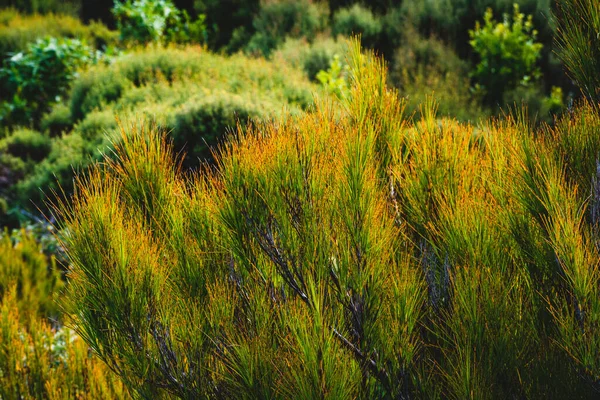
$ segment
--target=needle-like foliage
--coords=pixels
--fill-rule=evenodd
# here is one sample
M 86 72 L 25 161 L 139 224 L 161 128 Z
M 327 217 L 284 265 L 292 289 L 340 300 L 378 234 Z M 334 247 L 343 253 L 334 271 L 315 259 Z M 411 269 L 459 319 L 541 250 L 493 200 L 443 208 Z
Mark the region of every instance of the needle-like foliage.
M 144 398 L 343 399 L 473 398 L 592 398 L 600 378 L 597 359 L 598 295 L 598 221 L 600 196 L 594 135 L 599 125 L 593 106 L 583 103 L 552 127 L 533 132 L 524 113 L 475 126 L 447 119 L 437 120 L 433 100 L 423 105 L 419 121 L 404 118 L 404 101 L 386 86 L 385 64 L 353 42 L 348 60 L 351 69 L 349 94 L 339 103 L 318 99 L 316 108 L 303 116 L 253 124 L 231 136 L 215 156 L 218 164 L 192 176 L 183 175 L 173 151 L 161 132 L 144 124 L 122 126 L 122 139 L 113 157 L 79 180 L 73 201 L 58 207 L 71 265 L 67 309 L 72 310 L 76 331 L 137 396 Z

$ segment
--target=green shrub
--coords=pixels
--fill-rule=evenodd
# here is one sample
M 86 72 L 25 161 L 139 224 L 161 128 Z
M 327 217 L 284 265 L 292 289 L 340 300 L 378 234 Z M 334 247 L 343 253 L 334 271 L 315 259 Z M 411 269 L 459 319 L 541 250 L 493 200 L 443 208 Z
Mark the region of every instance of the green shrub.
M 235 52 L 245 46 L 253 32 L 252 23 L 253 18 L 258 12 L 260 8 L 260 0 L 231 0 L 227 1 L 217 0 L 194 0 L 194 8 L 198 14 L 202 14 L 206 16 L 207 35 L 207 42 L 211 48 L 217 50 L 227 46 L 229 50 Z
M 315 38 L 317 33 L 324 28 L 328 12 L 321 3 L 317 3 L 310 0 L 276 0 L 263 2 L 259 12 L 253 19 L 254 34 L 247 45 L 246 50 L 251 53 L 263 55 L 268 58 L 273 51 L 283 43 L 286 37 L 299 38 L 305 38 L 310 42 Z
M 341 35 L 347 36 L 360 35 L 362 44 L 369 48 L 373 48 L 377 46 L 383 28 L 381 20 L 377 17 L 368 9 L 356 3 L 352 7 L 338 10 L 333 17 L 332 33 L 336 36 Z
M 72 133 L 53 141 L 51 151 L 43 161 L 35 165 L 31 171 L 21 180 L 15 183 L 11 188 L 16 197 L 14 206 L 26 209 L 38 207 L 42 208 L 47 205 L 43 202 L 54 201 L 54 191 L 59 197 L 63 193 L 71 193 L 73 186 L 73 180 L 77 173 L 81 171 L 95 159 L 99 159 L 102 148 L 95 151 L 89 148 L 89 144 L 80 135 Z
M 51 137 L 55 137 L 71 130 L 73 123 L 70 109 L 65 103 L 60 103 L 52 107 L 51 111 L 43 116 L 40 123 L 40 129 L 44 132 L 48 132 Z
M 116 67 L 96 66 L 88 72 L 83 74 L 74 82 L 69 101 L 71 115 L 74 121 L 82 119 L 87 113 L 100 108 L 119 99 L 127 88 L 131 83 L 120 73 L 115 71 Z
M 347 52 L 347 42 L 340 40 L 336 40 L 327 36 L 319 36 L 311 43 L 303 39 L 299 39 L 287 38 L 283 44 L 273 55 L 273 61 L 279 63 L 285 63 L 303 70 L 309 79 L 316 81 L 316 76 L 319 71 L 328 69 L 336 55 L 344 59 Z
M 413 30 L 408 29 L 404 43 L 394 51 L 390 69 L 390 83 L 399 89 L 401 95 L 407 98 L 407 110 L 420 118 L 420 107 L 431 98 L 435 98 L 437 105 L 436 111 L 439 116 L 454 117 L 462 121 L 475 121 L 487 115 L 479 103 L 481 99 L 471 94 L 467 63 L 459 58 L 454 51 L 437 38 L 423 38 Z
M 540 77 L 540 72 L 536 65 L 539 59 L 543 45 L 536 42 L 537 32 L 534 28 L 531 15 L 526 19 L 524 14 L 519 11 L 519 7 L 515 4 L 512 22 L 506 14 L 503 22 L 498 23 L 493 20 L 493 14 L 491 9 L 487 10 L 484 17 L 484 25 L 477 24 L 474 30 L 470 31 L 470 43 L 478 57 L 479 61 L 471 75 L 477 84 L 484 92 L 488 104 L 493 105 L 502 99 L 505 90 L 515 88 L 520 85 L 526 86 Z
M 269 118 L 282 113 L 297 115 L 314 105 L 313 93 L 317 88 L 304 79 L 301 72 L 283 64 L 279 65 L 263 59 L 251 59 L 241 55 L 226 57 L 210 53 L 198 47 L 156 48 L 138 49 L 118 57 L 110 64 L 93 65 L 81 74 L 74 82 L 68 102 L 73 129 L 52 140 L 52 149 L 47 158 L 37 165 L 27 164 L 25 170 L 7 180 L 7 195 L 1 194 L 8 200 L 11 209 L 45 209 L 44 201 L 53 198 L 52 190 L 71 192 L 74 173 L 86 170 L 91 161 L 110 151 L 117 116 L 123 121 L 131 121 L 143 117 L 153 121 L 168 130 L 176 132 L 177 144 L 190 153 L 188 166 L 197 166 L 197 157 L 209 157 L 208 148 L 217 144 L 228 127 L 234 129 L 237 123 L 236 114 L 245 124 L 247 115 Z M 55 117 L 50 114 L 43 118 L 51 128 Z M 206 114 L 200 107 L 206 105 Z
M 546 96 L 542 87 L 538 85 L 520 86 L 512 90 L 508 90 L 504 93 L 503 102 L 507 108 L 515 107 L 527 107 L 528 115 L 533 122 L 539 122 L 552 123 L 555 116 L 561 112 L 563 108 L 563 93 L 561 88 L 557 87 L 553 87 L 549 96 Z
M 61 39 L 50 38 L 40 40 L 30 45 L 25 53 L 17 53 L 5 61 L 0 71 L 0 92 L 5 100 L 5 115 L 0 114 L 0 121 L 5 124 L 24 123 L 38 123 L 40 118 L 62 95 L 66 94 L 71 82 L 76 76 L 78 68 L 92 61 L 91 49 L 84 43 L 76 39 Z
M 93 111 L 87 114 L 80 122 L 75 125 L 74 131 L 78 134 L 87 142 L 92 146 L 97 143 L 102 142 L 106 135 L 107 137 L 117 126 L 115 111 L 111 108 Z
M 329 93 L 334 95 L 341 99 L 347 98 L 349 95 L 347 72 L 347 66 L 341 62 L 338 56 L 334 56 L 328 69 L 326 70 L 321 70 L 317 75 L 317 79 L 325 89 Z
M 600 46 L 599 42 L 600 26 L 600 3 L 593 0 L 568 0 L 558 3 L 557 19 L 558 23 L 558 33 L 556 39 L 559 50 L 558 55 L 565 65 L 570 75 L 577 83 L 584 94 L 594 104 L 600 104 Z
M 405 118 L 403 98 L 386 86 L 386 65 L 354 45 L 350 53 L 350 94 L 342 104 L 326 103 L 297 119 L 260 123 L 236 135 L 218 152 L 217 167 L 192 175 L 183 174 L 164 134 L 146 126 L 124 125 L 116 159 L 108 159 L 79 184 L 74 198 L 59 209 L 73 271 L 67 296 L 76 329 L 92 348 L 139 397 L 344 399 L 401 398 L 465 399 L 548 398 L 595 399 L 600 377 L 599 336 L 591 334 L 600 322 L 599 230 L 598 113 L 589 105 L 578 106 L 556 126 L 537 129 L 521 116 L 472 124 L 437 117 L 433 102 L 424 103 L 419 121 Z
M 27 129 L 18 129 L 9 136 L 1 141 L 0 142 L 0 147 L 7 153 L 25 160 L 40 161 L 47 157 L 51 148 L 51 141 L 50 137 L 39 132 Z
M 126 0 L 122 1 L 116 1 L 112 11 L 120 31 L 122 40 L 137 43 L 161 42 L 165 43 L 172 42 L 184 43 L 189 42 L 202 42 L 205 38 L 204 16 L 200 15 L 196 20 L 192 22 L 187 12 L 178 10 L 171 0 Z
M 80 120 L 90 111 L 111 105 L 129 110 L 138 104 L 152 102 L 152 98 L 174 104 L 183 102 L 191 97 L 195 97 L 195 91 L 211 90 L 222 90 L 235 93 L 252 92 L 264 93 L 278 101 L 298 104 L 302 108 L 307 108 L 312 102 L 312 86 L 302 79 L 299 72 L 287 67 L 278 67 L 265 60 L 253 60 L 241 55 L 229 57 L 218 56 L 197 48 L 190 47 L 185 49 L 172 48 L 140 50 L 120 57 L 109 66 L 95 66 L 74 82 L 70 102 L 71 111 L 75 120 Z
M 64 285 L 53 259 L 48 260 L 41 250 L 40 246 L 29 233 L 23 231 L 10 235 L 0 235 L 0 338 L 0 370 L 0 397 L 10 399 L 14 398 L 107 399 L 126 399 L 127 394 L 121 382 L 90 352 L 85 342 L 70 329 L 63 326 L 56 300 Z
M 29 45 L 39 39 L 43 39 L 48 36 L 58 38 L 78 39 L 86 42 L 95 49 L 102 50 L 115 44 L 117 39 L 118 33 L 97 22 L 93 22 L 89 25 L 85 25 L 77 19 L 70 16 L 50 14 L 46 15 L 23 15 L 10 10 L 0 10 L 0 55 L 2 59 L 8 53 L 14 53 L 26 50 Z
M 57 13 L 68 14 L 73 16 L 77 16 L 81 7 L 82 0 L 5 0 L 0 0 L 0 9 L 5 8 L 13 8 L 22 12 L 31 14 L 34 13 L 44 14 L 53 13 Z
M 58 317 L 58 307 L 55 301 L 59 291 L 64 286 L 61 277 L 52 257 L 48 266 L 48 261 L 37 242 L 29 236 L 24 234 L 10 236 L 5 232 L 0 238 L 0 302 L 3 300 L 12 285 L 16 285 L 19 290 L 17 294 L 18 307 L 24 314 L 38 317 Z
M 238 123 L 242 126 L 253 119 L 262 119 L 275 116 L 274 105 L 264 103 L 253 97 L 236 95 L 225 93 L 215 93 L 215 94 L 197 99 L 191 100 L 174 113 L 172 120 L 172 129 L 171 136 L 173 140 L 174 150 L 179 151 L 184 150 L 186 155 L 183 165 L 186 169 L 200 165 L 198 160 L 212 159 L 211 148 L 221 141 L 227 136 L 227 131 L 232 132 L 237 129 Z

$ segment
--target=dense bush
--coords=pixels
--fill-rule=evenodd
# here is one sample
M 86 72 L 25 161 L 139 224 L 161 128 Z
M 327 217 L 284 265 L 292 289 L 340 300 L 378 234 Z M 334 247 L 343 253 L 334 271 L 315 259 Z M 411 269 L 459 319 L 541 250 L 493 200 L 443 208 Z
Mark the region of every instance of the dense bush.
M 105 399 L 125 399 L 127 394 L 118 378 L 90 353 L 86 343 L 70 329 L 59 325 L 58 307 L 55 301 L 64 283 L 51 258 L 49 263 L 35 240 L 24 231 L 14 235 L 0 235 L 0 338 L 0 397 L 8 399 L 16 398 Z
M 230 44 L 230 50 L 236 51 L 243 47 L 253 32 L 252 21 L 260 8 L 260 0 L 230 0 L 226 1 L 218 0 L 194 0 L 194 8 L 198 14 L 206 15 L 207 34 L 209 46 L 214 49 L 220 49 Z
M 40 122 L 40 129 L 44 132 L 48 132 L 50 136 L 55 137 L 63 133 L 70 131 L 73 125 L 73 123 L 70 109 L 65 103 L 58 103 L 46 114 L 42 118 Z
M 11 236 L 5 232 L 0 237 L 0 301 L 5 298 L 14 284 L 18 290 L 16 294 L 16 305 L 25 318 L 31 317 L 40 318 L 44 317 L 57 319 L 58 313 L 58 306 L 55 302 L 59 292 L 64 285 L 59 272 L 52 257 L 49 266 L 47 259 L 34 239 L 24 234 L 18 235 L 18 241 L 16 235 Z M 27 323 L 27 319 L 20 321 Z
M 286 37 L 299 38 L 306 38 L 309 42 L 313 40 L 318 32 L 324 29 L 328 14 L 328 10 L 320 3 L 309 0 L 274 0 L 262 2 L 259 13 L 253 19 L 254 34 L 247 45 L 247 52 L 270 56 L 273 51 L 284 42 Z
M 46 15 L 23 15 L 12 10 L 0 10 L 0 57 L 4 58 L 9 53 L 14 53 L 26 50 L 29 44 L 39 39 L 43 39 L 48 36 L 59 38 L 69 38 L 83 40 L 96 49 L 102 50 L 115 44 L 118 33 L 108 29 L 102 24 L 94 22 L 89 25 L 85 25 L 77 19 L 70 16 L 50 14 Z
M 211 148 L 224 139 L 228 130 L 232 132 L 237 128 L 238 122 L 243 126 L 252 119 L 261 120 L 274 116 L 277 112 L 274 105 L 258 102 L 256 98 L 225 93 L 215 93 L 215 94 L 188 101 L 178 110 L 173 113 L 171 137 L 175 148 L 183 150 L 187 156 L 184 160 L 183 166 L 188 169 L 199 166 L 198 159 L 202 160 L 211 159 Z
M 534 131 L 522 117 L 471 125 L 437 117 L 431 104 L 424 106 L 420 121 L 405 120 L 402 101 L 395 91 L 387 89 L 384 64 L 352 48 L 350 93 L 339 111 L 327 103 L 297 120 L 260 124 L 238 135 L 219 152 L 218 169 L 191 177 L 180 174 L 170 148 L 158 131 L 124 127 L 117 159 L 96 168 L 89 178 L 79 182 L 77 194 L 63 209 L 65 241 L 74 268 L 68 296 L 79 333 L 137 394 L 144 397 L 215 398 L 594 398 L 600 370 L 596 356 L 600 338 L 590 334 L 598 324 L 600 273 L 598 269 L 598 192 L 587 189 L 592 178 L 596 189 L 600 117 L 590 105 L 582 104 L 555 126 Z
M 8 154 L 18 157 L 24 160 L 30 160 L 38 162 L 45 158 L 49 154 L 51 147 L 51 141 L 50 137 L 39 132 L 27 129 L 20 129 L 15 131 L 5 138 L 0 141 L 0 149 Z
M 313 92 L 318 89 L 302 77 L 302 73 L 284 64 L 278 65 L 262 59 L 250 59 L 241 55 L 227 57 L 215 55 L 197 47 L 180 48 L 157 48 L 139 49 L 115 58 L 112 63 L 93 65 L 75 79 L 67 104 L 57 105 L 42 118 L 41 126 L 45 134 L 52 135 L 51 147 L 45 158 L 37 163 L 27 162 L 8 154 L 0 157 L 0 197 L 7 199 L 10 210 L 23 209 L 30 210 L 45 209 L 44 200 L 54 199 L 53 191 L 70 194 L 75 173 L 84 171 L 91 162 L 100 158 L 103 153 L 110 153 L 111 143 L 119 140 L 113 136 L 118 115 L 124 122 L 144 117 L 171 131 L 178 151 L 188 151 L 185 168 L 199 166 L 198 158 L 211 158 L 209 148 L 215 146 L 228 130 L 235 129 L 239 118 L 243 125 L 249 116 L 264 120 L 282 114 L 299 115 L 313 104 Z
M 346 41 L 342 40 L 336 40 L 332 38 L 320 36 L 310 43 L 304 39 L 297 39 L 287 38 L 283 44 L 273 55 L 273 61 L 279 63 L 284 63 L 303 70 L 309 79 L 315 80 L 318 73 L 329 68 L 335 56 L 344 59 L 347 51 Z
M 484 17 L 484 25 L 477 24 L 474 30 L 470 31 L 471 45 L 479 60 L 471 74 L 477 85 L 484 93 L 488 104 L 495 104 L 502 99 L 506 90 L 513 89 L 520 85 L 526 86 L 537 80 L 540 74 L 537 64 L 542 47 L 541 43 L 536 42 L 537 32 L 533 27 L 532 16 L 527 17 L 519 11 L 519 6 L 515 4 L 512 20 L 505 14 L 503 22 L 496 23 L 493 19 L 492 9 L 487 10 Z
M 334 14 L 333 19 L 332 32 L 334 36 L 341 35 L 347 36 L 360 35 L 362 44 L 369 48 L 375 47 L 379 42 L 382 29 L 382 21 L 377 17 L 368 9 L 358 4 L 356 4 L 351 7 L 346 9 L 340 9 Z
M 199 16 L 195 21 L 191 21 L 189 14 L 176 8 L 172 1 L 168 0 L 126 0 L 122 1 L 116 0 L 112 10 L 123 41 L 137 43 L 159 42 L 163 43 L 174 42 L 182 43 L 191 42 L 202 43 L 205 39 L 204 15 Z
M 394 52 L 390 66 L 390 83 L 399 89 L 400 94 L 407 98 L 407 111 L 419 118 L 421 106 L 426 103 L 432 98 L 436 99 L 437 105 L 436 112 L 441 116 L 454 117 L 463 121 L 475 121 L 487 115 L 480 105 L 480 99 L 471 93 L 468 72 L 468 64 L 457 56 L 455 52 L 441 41 L 433 37 L 429 38 L 423 38 L 413 30 L 407 29 L 406 39 Z
M 598 104 L 600 100 L 600 3 L 593 0 L 570 0 L 558 3 L 558 32 L 557 41 L 559 49 L 559 56 L 569 70 L 571 76 L 577 83 L 584 93 L 593 104 Z
M 90 48 L 84 43 L 76 39 L 61 39 L 50 38 L 39 40 L 29 46 L 26 52 L 18 53 L 4 61 L 3 65 L 0 69 L 0 93 L 5 100 L 0 103 L 0 125 L 36 123 L 49 108 L 66 93 L 72 80 L 76 77 L 77 72 L 80 67 L 92 61 L 93 55 Z
M 42 14 L 51 13 L 55 13 L 70 14 L 75 16 L 79 13 L 83 0 L 0 0 L 0 9 L 5 8 L 13 8 L 26 13 L 38 13 Z

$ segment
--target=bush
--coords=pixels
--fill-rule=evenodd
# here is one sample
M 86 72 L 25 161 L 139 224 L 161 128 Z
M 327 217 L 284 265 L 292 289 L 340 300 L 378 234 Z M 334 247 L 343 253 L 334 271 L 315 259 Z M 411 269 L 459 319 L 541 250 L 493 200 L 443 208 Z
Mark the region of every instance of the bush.
M 6 234 L 0 236 L 0 338 L 0 371 L 0 398 L 10 398 L 112 399 L 127 399 L 127 394 L 121 382 L 103 363 L 92 355 L 84 341 L 68 328 L 60 326 L 58 308 L 55 301 L 63 285 L 60 274 L 51 258 L 49 263 L 34 238 L 23 231 L 11 236 Z
M 365 8 L 358 4 L 352 5 L 352 7 L 338 10 L 333 17 L 332 33 L 336 36 L 341 35 L 347 36 L 360 35 L 362 44 L 366 47 L 373 48 L 378 45 L 383 28 L 381 20 L 373 14 L 370 10 Z
M 62 95 L 66 94 L 70 84 L 76 75 L 78 68 L 92 61 L 91 49 L 81 41 L 74 39 L 61 39 L 49 38 L 40 40 L 29 46 L 27 51 L 23 53 L 17 53 L 5 61 L 3 66 L 0 70 L 0 92 L 7 101 L 3 102 L 6 110 L 4 115 L 0 114 L 0 121 L 5 124 L 26 123 L 38 123 L 40 118 Z
M 52 142 L 52 147 L 50 152 L 44 160 L 36 165 L 24 178 L 13 185 L 11 190 L 16 198 L 13 205 L 24 209 L 37 208 L 42 209 L 48 205 L 44 202 L 50 202 L 55 200 L 54 193 L 60 196 L 64 193 L 71 193 L 73 186 L 73 180 L 77 173 L 81 171 L 93 161 L 100 158 L 99 151 L 104 149 L 90 149 L 89 144 L 78 134 L 70 133 Z
M 174 113 L 172 121 L 172 134 L 174 149 L 178 151 L 184 150 L 186 155 L 183 166 L 188 169 L 199 165 L 198 159 L 203 160 L 212 159 L 211 148 L 224 139 L 228 131 L 232 132 L 237 129 L 238 123 L 243 126 L 251 120 L 273 117 L 276 111 L 275 106 L 259 101 L 255 98 L 247 96 L 234 95 L 227 93 L 217 93 L 212 95 L 189 101 Z
M 107 153 L 116 139 L 112 134 L 116 125 L 116 116 L 125 121 L 146 117 L 168 130 L 178 131 L 182 139 L 176 143 L 190 151 L 189 166 L 197 166 L 196 157 L 209 157 L 208 147 L 214 146 L 228 127 L 235 128 L 237 122 L 234 118 L 237 112 L 244 124 L 246 115 L 270 118 L 283 112 L 294 115 L 300 114 L 314 103 L 312 92 L 318 89 L 302 77 L 302 73 L 284 64 L 278 65 L 263 59 L 250 59 L 242 55 L 227 57 L 216 55 L 196 47 L 180 48 L 151 48 L 134 50 L 118 57 L 109 65 L 100 64 L 91 66 L 76 79 L 68 101 L 73 129 L 52 140 L 52 148 L 46 159 L 36 165 L 28 164 L 18 174 L 10 175 L 14 164 L 7 161 L 6 175 L 0 168 L 0 182 L 5 175 L 7 188 L 1 195 L 9 201 L 9 207 L 29 210 L 37 208 L 45 210 L 44 201 L 53 198 L 52 190 L 70 194 L 76 172 L 85 171 L 89 163 Z M 55 111 L 44 117 L 47 129 L 54 126 L 59 112 L 57 106 Z M 206 114 L 200 109 L 201 105 L 207 105 Z M 66 118 L 65 106 L 60 106 Z
M 120 31 L 122 40 L 137 43 L 162 42 L 160 43 L 177 42 L 181 43 L 190 42 L 202 42 L 205 38 L 204 15 L 200 16 L 196 21 L 192 22 L 187 12 L 178 10 L 170 0 L 126 0 L 122 1 L 116 1 L 112 11 Z
M 117 126 L 115 111 L 110 107 L 106 109 L 93 111 L 87 114 L 83 120 L 82 120 L 75 126 L 74 131 L 78 134 L 91 146 L 103 141 Z
M 60 273 L 57 269 L 52 257 L 49 266 L 47 259 L 34 239 L 23 233 L 19 235 L 9 235 L 5 232 L 0 237 L 0 302 L 4 299 L 13 284 L 19 289 L 17 293 L 17 308 L 26 316 L 33 316 L 37 318 L 48 317 L 57 318 L 59 314 L 56 298 L 63 285 Z
M 43 116 L 40 123 L 40 127 L 43 132 L 48 132 L 51 137 L 55 137 L 71 130 L 73 123 L 70 109 L 67 105 L 60 103 L 54 106 L 51 111 Z
M 27 129 L 18 129 L 9 136 L 1 141 L 0 142 L 0 149 L 3 149 L 7 153 L 25 160 L 30 160 L 38 162 L 47 157 L 51 148 L 51 141 L 50 137 L 39 132 Z
M 95 49 L 102 50 L 115 44 L 119 33 L 109 30 L 106 26 L 93 21 L 90 25 L 85 25 L 77 19 L 70 16 L 50 14 L 46 15 L 22 15 L 12 10 L 0 10 L 0 57 L 4 57 L 9 53 L 14 53 L 26 50 L 29 45 L 37 40 L 49 37 L 75 39 L 86 42 Z
M 69 14 L 75 16 L 77 16 L 80 10 L 82 4 L 82 0 L 0 0 L 0 9 L 7 8 L 13 8 L 22 12 L 31 14 L 32 13 L 41 13 L 39 14 L 56 13 Z
M 286 37 L 299 38 L 305 38 L 310 42 L 315 38 L 317 33 L 324 28 L 328 12 L 321 3 L 316 3 L 311 0 L 276 0 L 263 2 L 259 12 L 253 19 L 254 34 L 247 45 L 246 50 L 251 53 L 263 55 L 268 58 L 273 51 L 283 43 Z
M 557 15 L 558 25 L 558 34 L 556 39 L 559 50 L 558 55 L 565 65 L 570 75 L 578 84 L 585 96 L 594 104 L 600 104 L 600 45 L 598 40 L 600 31 L 600 3 L 592 0 L 567 0 L 559 3 Z
M 228 46 L 230 50 L 235 52 L 243 47 L 253 32 L 252 23 L 253 18 L 258 12 L 260 8 L 260 0 L 231 0 L 227 1 L 217 0 L 194 0 L 194 8 L 198 14 L 206 15 L 207 36 L 207 40 L 211 48 L 216 50 Z
M 470 43 L 478 57 L 479 61 L 471 75 L 477 84 L 484 92 L 487 103 L 493 105 L 502 99 L 505 90 L 515 88 L 520 85 L 526 86 L 540 77 L 540 72 L 536 65 L 539 60 L 542 44 L 535 42 L 538 33 L 533 27 L 531 15 L 526 20 L 524 14 L 520 13 L 518 5 L 515 4 L 512 22 L 506 14 L 502 23 L 496 23 L 493 19 L 492 9 L 487 10 L 484 17 L 484 25 L 477 24 L 475 29 L 469 32 L 471 39 Z
M 471 94 L 467 63 L 460 59 L 453 50 L 437 38 L 423 38 L 413 30 L 407 29 L 407 34 L 404 43 L 394 51 L 390 69 L 390 83 L 399 89 L 401 95 L 407 98 L 407 111 L 420 118 L 420 109 L 430 98 L 435 98 L 437 105 L 436 111 L 438 116 L 454 117 L 462 121 L 475 121 L 486 116 L 486 111 L 482 109 L 480 104 L 481 99 Z
M 303 70 L 308 78 L 314 81 L 317 81 L 316 75 L 322 70 L 327 70 L 330 66 L 335 56 L 345 58 L 347 51 L 347 41 L 337 40 L 327 36 L 319 36 L 312 43 L 308 43 L 305 39 L 297 39 L 287 38 L 283 44 L 273 55 L 273 61 L 277 63 L 284 63 Z
M 73 273 L 67 296 L 77 331 L 137 396 L 196 398 L 365 398 L 595 398 L 600 377 L 599 336 L 591 334 L 600 322 L 599 224 L 600 182 L 593 169 L 598 160 L 598 115 L 591 106 L 577 107 L 563 124 L 537 130 L 520 117 L 471 125 L 435 116 L 435 104 L 425 104 L 419 121 L 404 118 L 404 103 L 396 91 L 386 88 L 386 66 L 355 44 L 351 50 L 350 94 L 343 104 L 319 107 L 295 120 L 281 120 L 257 125 L 235 136 L 219 153 L 216 169 L 190 176 L 181 174 L 176 158 L 161 132 L 124 126 L 116 158 L 97 167 L 87 180 L 80 182 L 73 201 L 60 206 Z
M 114 104 L 118 108 L 131 109 L 140 103 L 151 102 L 152 98 L 169 103 L 181 103 L 192 97 L 197 97 L 194 91 L 215 90 L 222 90 L 235 93 L 252 92 L 264 97 L 270 97 L 277 101 L 298 104 L 302 109 L 312 104 L 312 86 L 302 79 L 298 72 L 288 67 L 277 67 L 266 60 L 252 60 L 240 55 L 229 57 L 218 56 L 196 48 L 178 49 L 168 48 L 166 49 L 142 50 L 120 57 L 111 66 L 95 66 L 85 73 L 74 83 L 70 103 L 72 114 L 75 120 L 80 120 L 90 111 Z
M 88 113 L 118 100 L 123 94 L 128 87 L 132 85 L 123 74 L 117 72 L 115 67 L 97 66 L 88 72 L 81 75 L 73 84 L 69 101 L 70 110 L 73 121 L 81 120 Z

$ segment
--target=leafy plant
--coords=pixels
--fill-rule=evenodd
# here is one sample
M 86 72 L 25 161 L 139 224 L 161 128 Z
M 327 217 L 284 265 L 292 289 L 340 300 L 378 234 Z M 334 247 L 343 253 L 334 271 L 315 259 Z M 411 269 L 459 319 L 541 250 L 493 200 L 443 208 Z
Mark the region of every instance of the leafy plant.
M 469 31 L 470 39 L 470 44 L 477 55 L 479 61 L 471 75 L 475 82 L 475 88 L 484 92 L 487 103 L 493 105 L 501 100 L 505 90 L 520 86 L 526 86 L 540 77 L 540 72 L 536 65 L 543 45 L 536 42 L 537 32 L 534 28 L 531 15 L 527 17 L 519 11 L 519 6 L 515 3 L 512 20 L 505 14 L 503 22 L 496 22 L 493 18 L 493 13 L 491 9 L 487 10 L 484 16 L 484 24 L 477 23 L 474 30 Z
M 346 79 L 347 67 L 341 63 L 339 56 L 335 55 L 332 60 L 330 66 L 327 70 L 321 70 L 316 76 L 317 80 L 324 86 L 325 90 L 341 99 L 347 97 L 349 94 L 348 84 Z
M 120 1 L 116 0 L 112 11 L 120 31 L 122 40 L 137 43 L 162 42 L 180 42 L 203 41 L 205 37 L 204 15 L 200 15 L 196 20 L 192 21 L 186 11 L 179 11 L 171 0 L 128 0 Z
M 3 112 L 0 112 L 0 123 L 6 124 L 38 122 L 41 116 L 45 112 L 66 93 L 72 80 L 77 76 L 78 68 L 92 61 L 92 51 L 85 43 L 75 39 L 67 39 L 45 38 L 37 41 L 29 46 L 27 51 L 18 53 L 5 60 L 0 71 L 0 92 L 5 100 L 1 104 Z

